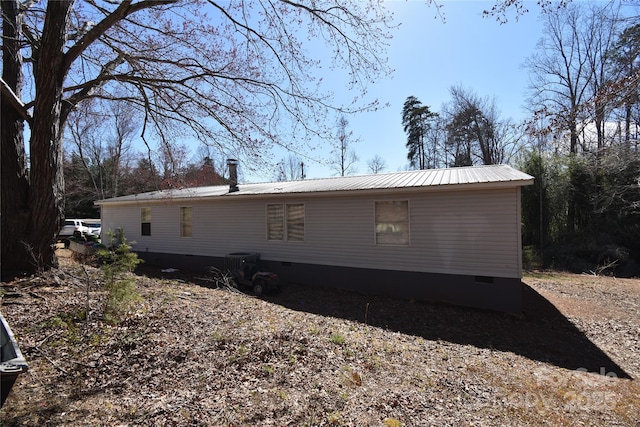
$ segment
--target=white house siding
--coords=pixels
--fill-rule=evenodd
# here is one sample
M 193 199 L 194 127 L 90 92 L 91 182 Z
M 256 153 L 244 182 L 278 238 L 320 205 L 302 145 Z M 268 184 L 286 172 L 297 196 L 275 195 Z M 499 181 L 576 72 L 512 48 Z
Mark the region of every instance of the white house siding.
M 129 241 L 136 241 L 134 249 L 141 252 L 169 253 L 199 256 L 222 257 L 229 252 L 259 252 L 262 259 L 298 263 L 464 275 L 515 278 L 521 278 L 519 187 L 484 190 L 400 192 L 394 195 L 341 195 L 333 193 L 317 196 L 272 195 L 256 198 L 225 196 L 206 201 L 181 202 L 169 201 L 128 205 L 103 204 L 103 230 L 123 228 Z M 383 200 L 408 200 L 410 213 L 410 246 L 375 246 L 374 219 L 374 202 Z M 305 203 L 305 242 L 266 241 L 266 207 L 267 203 Z M 193 237 L 180 238 L 180 206 L 193 206 Z M 151 236 L 141 236 L 140 209 L 143 205 L 152 209 Z

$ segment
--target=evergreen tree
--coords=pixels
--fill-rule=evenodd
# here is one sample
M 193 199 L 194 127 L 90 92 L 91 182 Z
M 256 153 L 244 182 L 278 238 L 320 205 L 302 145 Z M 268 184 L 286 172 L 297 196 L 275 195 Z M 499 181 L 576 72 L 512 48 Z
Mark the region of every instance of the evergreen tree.
M 420 169 L 428 169 L 427 154 L 425 143 L 426 136 L 431 126 L 431 122 L 433 118 L 437 117 L 437 113 L 431 112 L 428 106 L 424 105 L 414 96 L 409 96 L 405 101 L 402 112 L 402 121 L 404 132 L 407 133 L 407 144 L 408 152 L 407 157 L 412 167 Z

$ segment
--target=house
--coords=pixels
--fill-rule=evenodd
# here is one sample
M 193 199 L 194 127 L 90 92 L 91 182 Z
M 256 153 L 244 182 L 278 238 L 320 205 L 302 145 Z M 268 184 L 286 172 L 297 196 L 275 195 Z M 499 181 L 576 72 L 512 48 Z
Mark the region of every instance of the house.
M 282 280 L 420 300 L 435 301 L 515 313 L 521 311 L 521 186 L 533 184 L 533 177 L 505 165 L 479 166 L 269 183 L 237 184 L 234 161 L 230 166 L 231 185 L 176 189 L 117 197 L 96 202 L 101 208 L 103 231 L 122 229 L 136 252 L 148 263 L 162 266 L 193 269 L 224 265 L 225 255 L 238 252 L 259 253 L 264 268 L 279 274 Z

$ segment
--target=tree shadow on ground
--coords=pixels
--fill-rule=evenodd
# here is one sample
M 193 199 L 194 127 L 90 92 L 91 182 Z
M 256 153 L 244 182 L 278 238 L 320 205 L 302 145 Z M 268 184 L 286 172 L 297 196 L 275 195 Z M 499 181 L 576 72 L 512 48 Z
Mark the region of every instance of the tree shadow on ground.
M 531 287 L 523 283 L 523 312 L 521 316 L 434 303 L 414 302 L 384 296 L 368 295 L 338 289 L 315 287 L 292 283 L 286 283 L 278 294 L 260 296 L 265 300 L 293 310 L 354 321 L 397 332 L 421 337 L 428 340 L 442 340 L 453 343 L 514 353 L 535 360 L 570 370 L 582 369 L 590 372 L 612 374 L 619 378 L 631 379 L 630 375 L 595 344 L 549 301 Z M 192 275 L 184 271 L 167 274 L 145 265 L 143 275 L 173 279 L 177 278 L 206 286 L 211 285 L 197 279 L 198 275 Z
M 571 370 L 581 369 L 590 372 L 614 374 L 619 378 L 631 379 L 628 374 L 571 322 L 549 301 L 528 285 L 523 284 L 523 315 L 518 317 L 506 314 L 438 304 L 412 302 L 385 297 L 366 295 L 332 289 L 311 288 L 296 284 L 288 284 L 280 294 L 263 298 L 269 301 L 294 310 L 351 320 L 402 333 L 422 337 L 428 340 L 442 340 L 454 343 L 515 353 L 528 358 Z

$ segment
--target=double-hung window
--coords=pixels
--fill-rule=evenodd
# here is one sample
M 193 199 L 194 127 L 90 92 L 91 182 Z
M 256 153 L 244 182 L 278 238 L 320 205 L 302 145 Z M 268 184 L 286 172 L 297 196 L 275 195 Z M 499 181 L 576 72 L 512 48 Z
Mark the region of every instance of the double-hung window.
M 299 242 L 304 241 L 305 222 L 304 224 L 305 214 L 304 204 L 286 204 L 286 230 L 287 240 Z
M 266 213 L 267 217 L 267 240 L 275 240 L 295 242 L 299 242 L 304 241 L 305 229 L 305 209 L 304 204 L 297 203 L 295 204 L 268 204 Z
M 151 236 L 151 208 L 147 207 L 142 207 L 140 213 L 141 211 L 141 236 Z
M 280 204 L 268 204 L 267 207 L 267 240 L 284 240 L 284 205 Z
M 379 201 L 375 202 L 375 243 L 378 245 L 409 245 L 409 203 L 406 201 Z
M 180 237 L 192 237 L 192 207 L 180 207 Z

